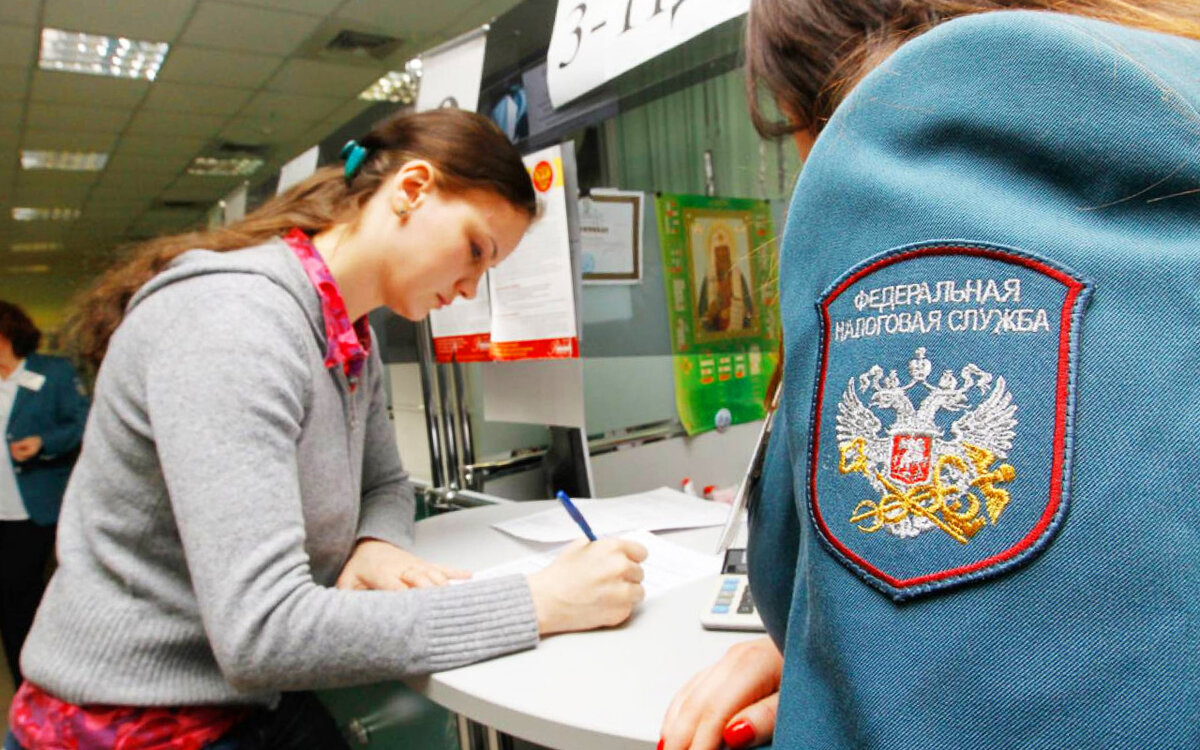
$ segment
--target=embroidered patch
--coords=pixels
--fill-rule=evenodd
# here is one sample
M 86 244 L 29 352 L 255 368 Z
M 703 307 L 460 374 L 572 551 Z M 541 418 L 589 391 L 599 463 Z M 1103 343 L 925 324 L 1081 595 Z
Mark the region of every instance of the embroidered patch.
M 867 261 L 835 282 L 817 302 L 823 334 L 811 434 L 809 511 L 820 538 L 832 554 L 869 583 L 897 600 L 991 576 L 1027 561 L 1050 543 L 1065 514 L 1068 500 L 1076 350 L 1080 321 L 1092 285 L 1061 266 L 1014 249 L 968 243 L 927 243 L 900 248 Z

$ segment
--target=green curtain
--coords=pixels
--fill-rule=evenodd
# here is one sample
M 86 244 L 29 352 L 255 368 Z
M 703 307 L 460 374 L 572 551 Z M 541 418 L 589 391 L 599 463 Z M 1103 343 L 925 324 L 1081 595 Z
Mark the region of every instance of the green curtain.
M 749 118 L 743 71 L 739 68 L 622 113 L 605 125 L 605 147 L 610 180 L 614 187 L 647 191 L 706 194 L 704 153 L 712 152 L 716 195 L 724 197 L 769 199 L 779 212 L 789 197 L 801 164 L 791 140 L 765 141 L 756 134 Z M 783 162 L 782 186 L 779 169 L 781 157 Z

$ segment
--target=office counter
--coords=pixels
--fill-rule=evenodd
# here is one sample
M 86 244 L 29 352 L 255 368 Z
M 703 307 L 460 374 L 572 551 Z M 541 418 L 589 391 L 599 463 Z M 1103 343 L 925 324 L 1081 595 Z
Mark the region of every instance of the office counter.
M 658 744 L 660 724 L 672 697 L 696 671 L 716 661 L 732 644 L 761 634 L 705 631 L 699 624 L 698 615 L 712 591 L 714 579 L 708 577 L 641 604 L 628 622 L 618 628 L 556 635 L 543 639 L 537 648 L 453 670 L 406 681 L 409 686 L 453 712 L 500 732 L 559 750 L 649 750 Z M 429 560 L 470 569 L 481 569 L 552 547 L 521 541 L 490 527 L 491 523 L 557 506 L 553 500 L 482 507 L 440 515 L 418 523 L 414 552 Z M 662 534 L 667 539 L 703 552 L 712 552 L 720 531 L 719 527 Z

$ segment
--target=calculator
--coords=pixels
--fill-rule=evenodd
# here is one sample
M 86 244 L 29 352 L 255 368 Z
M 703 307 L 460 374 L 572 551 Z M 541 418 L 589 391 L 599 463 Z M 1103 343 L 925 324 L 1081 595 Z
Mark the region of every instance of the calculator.
M 748 580 L 745 548 L 731 548 L 726 551 L 721 573 L 700 617 L 701 623 L 705 629 L 722 630 L 761 631 L 765 630 L 752 598 Z

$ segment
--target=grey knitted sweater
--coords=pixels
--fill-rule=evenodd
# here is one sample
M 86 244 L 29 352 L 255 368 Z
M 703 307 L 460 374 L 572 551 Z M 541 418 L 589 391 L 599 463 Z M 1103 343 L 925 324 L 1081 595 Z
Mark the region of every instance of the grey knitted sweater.
M 370 535 L 403 546 L 412 540 L 413 493 L 399 459 L 383 399 L 383 369 L 374 353 L 354 391 L 339 368 L 324 368 L 325 336 L 320 301 L 297 259 L 282 241 L 228 253 L 189 251 L 139 291 L 113 339 L 98 377 L 81 453 L 65 497 L 58 535 L 58 565 L 21 657 L 26 678 L 68 702 L 130 705 L 271 704 L 280 690 L 337 686 L 440 670 L 535 645 L 539 636 L 527 581 L 517 576 L 447 587 L 393 592 L 344 591 L 331 588 L 358 538 Z

